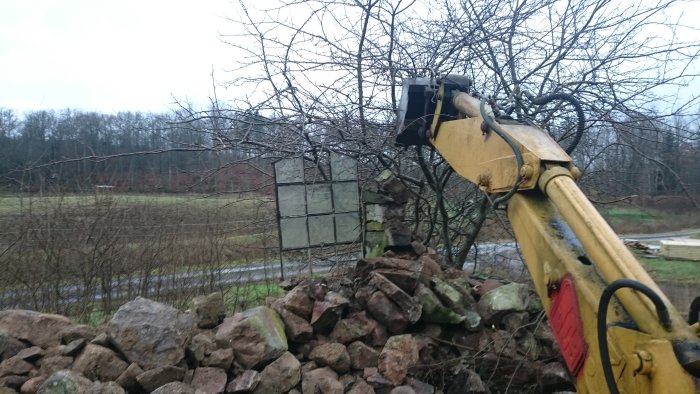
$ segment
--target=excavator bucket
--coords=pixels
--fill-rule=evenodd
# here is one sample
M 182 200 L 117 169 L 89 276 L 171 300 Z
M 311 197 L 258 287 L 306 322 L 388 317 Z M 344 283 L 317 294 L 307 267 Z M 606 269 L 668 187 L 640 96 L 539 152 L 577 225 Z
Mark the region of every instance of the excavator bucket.
M 439 115 L 439 122 L 457 117 L 457 111 L 452 104 L 450 97 L 455 90 L 466 92 L 470 91 L 471 81 L 466 76 L 448 75 L 439 80 L 420 77 L 416 78 L 404 79 L 401 99 L 399 104 L 398 131 L 395 145 L 402 146 L 407 146 L 429 144 L 429 132 L 436 112 L 437 96 L 441 84 L 444 88 L 445 99 Z
M 403 85 L 402 94 L 399 106 L 398 128 L 398 132 L 395 145 L 404 146 L 422 145 L 428 143 L 427 135 L 435 112 L 437 100 L 435 98 L 439 86 L 434 82 L 436 81 L 426 78 L 412 78 L 403 80 Z

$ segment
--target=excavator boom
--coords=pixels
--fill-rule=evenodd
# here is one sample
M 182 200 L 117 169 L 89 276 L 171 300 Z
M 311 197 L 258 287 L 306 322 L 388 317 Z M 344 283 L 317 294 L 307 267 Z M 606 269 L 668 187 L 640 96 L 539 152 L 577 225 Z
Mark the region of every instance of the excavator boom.
M 478 185 L 482 191 L 494 195 L 496 204 L 506 203 L 509 218 L 537 293 L 541 299 L 562 352 L 562 356 L 579 392 L 676 393 L 695 393 L 695 377 L 700 376 L 700 343 L 697 324 L 690 327 L 574 182 L 580 173 L 567 153 L 543 129 L 523 124 L 506 117 L 500 119 L 484 100 L 469 94 L 470 82 L 464 77 L 448 76 L 439 81 L 423 79 L 405 81 L 401 105 L 400 128 L 397 143 L 403 145 L 429 144 L 463 177 Z M 583 120 L 579 120 L 579 129 L 583 130 Z

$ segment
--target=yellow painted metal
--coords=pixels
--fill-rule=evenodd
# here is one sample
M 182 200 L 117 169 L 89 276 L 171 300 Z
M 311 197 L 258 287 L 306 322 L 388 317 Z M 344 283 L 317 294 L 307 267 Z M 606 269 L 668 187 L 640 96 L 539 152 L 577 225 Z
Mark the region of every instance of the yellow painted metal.
M 470 118 L 442 123 L 436 137 L 433 141 L 433 145 L 460 175 L 477 184 L 484 190 L 488 192 L 501 192 L 509 190 L 512 185 L 516 180 L 518 171 L 514 154 L 505 141 L 493 133 L 483 135 L 480 129 L 481 118 Z M 536 178 L 532 178 L 523 182 L 522 188 L 536 188 Z M 539 169 L 539 161 L 527 163 Z
M 697 336 L 690 329 L 682 317 L 616 234 L 605 221 L 577 186 L 566 169 L 559 167 L 552 167 L 543 173 L 539 180 L 540 187 L 556 207 L 578 238 L 589 257 L 607 283 L 624 278 L 636 280 L 654 290 L 668 306 L 673 325 L 672 330 L 666 331 L 656 319 L 655 307 L 651 301 L 640 293 L 629 289 L 622 289 L 615 293 L 641 330 L 654 336 L 675 339 L 689 339 L 697 341 Z
M 615 370 L 617 379 L 617 383 L 621 393 L 647 393 L 651 394 L 664 393 L 672 394 L 677 393 L 694 393 L 696 388 L 693 380 L 690 376 L 678 363 L 670 341 L 663 339 L 659 339 L 639 331 L 613 326 L 608 329 L 608 341 L 615 344 L 622 354 L 620 357 L 626 357 L 627 361 L 625 368 L 619 368 Z M 640 355 L 648 360 L 640 362 Z
M 518 172 L 527 171 L 517 167 L 515 156 L 512 150 L 505 141 L 493 132 L 482 133 L 481 128 L 482 118 L 469 118 L 444 122 L 437 129 L 437 122 L 434 126 L 437 130 L 437 136 L 433 130 L 432 144 L 460 175 L 477 184 L 486 192 L 505 192 L 510 190 L 517 177 Z M 502 129 L 515 141 L 523 156 L 525 166 L 530 169 L 529 177 L 523 178 L 518 190 L 527 190 L 535 188 L 541 161 L 556 162 L 570 167 L 572 159 L 543 131 L 533 127 L 518 125 L 501 125 Z
M 538 295 L 546 311 L 550 310 L 552 300 L 548 296 L 548 286 L 557 282 L 568 273 L 574 281 L 588 354 L 582 371 L 576 382 L 578 393 L 608 393 L 597 343 L 596 320 L 600 296 L 606 284 L 595 265 L 585 264 L 579 257 L 588 255 L 578 239 L 552 202 L 538 190 L 513 195 L 508 204 L 508 215 Z M 611 362 L 621 393 L 693 393 L 693 380 L 676 359 L 669 340 L 634 331 L 611 326 L 608 335 Z M 633 356 L 641 350 L 653 355 L 654 365 L 651 376 L 631 373 L 635 368 Z M 614 298 L 608 312 L 607 321 L 612 322 L 627 320 L 627 313 Z M 657 320 L 654 313 L 646 316 L 646 320 Z
M 611 327 L 608 334 L 611 364 L 621 393 L 678 393 L 693 392 L 693 379 L 681 366 L 672 349 L 672 343 L 700 344 L 696 330 L 689 327 L 642 267 L 575 184 L 571 174 L 578 172 L 568 155 L 543 131 L 531 126 L 502 124 L 499 128 L 513 140 L 522 154 L 523 166 L 517 169 L 515 155 L 510 146 L 493 131 L 482 132 L 483 119 L 478 116 L 478 100 L 463 93 L 454 95 L 453 103 L 467 118 L 439 123 L 436 115 L 431 128 L 431 142 L 458 174 L 479 185 L 482 190 L 490 193 L 507 192 L 511 189 L 519 173 L 523 175 L 516 194 L 509 201 L 508 214 L 537 292 L 547 311 L 552 307 L 547 288 L 569 273 L 574 280 L 588 353 L 583 369 L 576 382 L 578 392 L 602 393 L 608 391 L 602 369 L 601 358 L 597 345 L 596 319 L 600 296 L 608 283 L 625 278 L 639 281 L 658 293 L 669 310 L 672 323 L 670 330 L 665 330 L 658 321 L 653 304 L 643 295 L 628 289 L 620 289 L 613 298 L 607 316 L 607 322 L 635 321 L 640 331 Z M 442 107 L 443 89 L 438 95 L 437 115 Z

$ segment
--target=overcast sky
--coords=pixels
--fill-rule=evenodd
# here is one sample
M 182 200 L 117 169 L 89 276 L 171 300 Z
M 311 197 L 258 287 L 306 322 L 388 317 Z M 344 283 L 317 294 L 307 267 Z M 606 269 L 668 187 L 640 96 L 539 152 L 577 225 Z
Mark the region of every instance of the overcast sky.
M 236 5 L 227 0 L 3 0 L 0 6 L 0 106 L 20 111 L 70 108 L 111 113 L 121 111 L 141 111 L 164 112 L 174 107 L 174 98 L 190 102 L 205 107 L 212 92 L 211 72 L 215 71 L 217 79 L 226 80 L 221 70 L 235 64 L 235 51 L 218 40 L 218 34 L 236 28 L 224 17 L 236 17 Z M 696 22 L 698 1 L 690 1 L 679 8 L 692 23 Z M 680 95 L 685 99 L 696 96 L 700 88 L 700 79 L 696 81 Z M 261 7 L 273 0 L 258 0 L 254 4 Z M 227 92 L 216 92 L 225 97 Z
M 113 0 L 107 1 L 85 0 L 4 0 L 0 6 L 0 106 L 17 110 L 58 109 L 69 108 L 110 112 L 129 110 L 163 112 L 172 107 L 173 97 L 204 105 L 211 92 L 211 68 L 221 68 L 228 62 L 226 46 L 217 39 L 218 32 L 232 24 L 222 17 L 231 14 L 229 0 Z

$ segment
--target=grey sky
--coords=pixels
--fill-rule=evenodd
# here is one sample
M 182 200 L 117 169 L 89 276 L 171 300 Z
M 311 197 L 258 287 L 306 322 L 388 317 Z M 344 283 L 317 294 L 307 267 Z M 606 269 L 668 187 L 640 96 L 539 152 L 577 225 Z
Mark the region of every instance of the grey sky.
M 173 108 L 174 98 L 205 106 L 212 92 L 211 73 L 214 69 L 218 80 L 227 79 L 221 70 L 235 66 L 236 52 L 218 40 L 218 32 L 230 32 L 234 25 L 223 16 L 235 17 L 237 5 L 228 0 L 4 0 L 0 6 L 0 106 L 20 111 L 68 108 L 112 112 L 131 110 L 161 112 Z M 671 20 L 683 13 L 686 21 L 695 22 L 699 13 L 697 0 L 675 9 Z M 696 79 L 680 93 L 683 100 L 697 96 L 700 80 Z M 252 4 L 263 7 L 275 0 L 258 0 Z M 217 92 L 224 97 L 228 94 L 221 89 Z M 682 34 L 688 38 L 686 29 Z M 700 38 L 696 29 L 693 33 Z
M 113 112 L 125 110 L 167 112 L 174 97 L 205 105 L 212 86 L 210 75 L 213 68 L 222 67 L 226 60 L 226 45 L 218 42 L 217 33 L 229 23 L 221 17 L 227 14 L 228 0 L 189 1 L 181 0 L 111 0 L 107 1 L 85 0 L 12 0 L 3 2 L 0 8 L 0 106 L 17 110 L 57 109 L 68 108 Z

